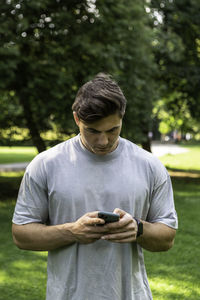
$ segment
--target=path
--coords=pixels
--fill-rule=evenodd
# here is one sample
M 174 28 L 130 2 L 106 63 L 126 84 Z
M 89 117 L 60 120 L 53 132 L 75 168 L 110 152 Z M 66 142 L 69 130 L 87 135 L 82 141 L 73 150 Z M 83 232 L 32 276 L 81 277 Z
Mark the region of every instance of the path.
M 168 154 L 176 155 L 174 154 L 176 154 L 188 152 L 189 150 L 185 148 L 178 146 L 180 145 L 174 144 L 168 144 L 157 142 L 153 142 L 152 145 L 151 149 L 153 154 L 158 157 Z

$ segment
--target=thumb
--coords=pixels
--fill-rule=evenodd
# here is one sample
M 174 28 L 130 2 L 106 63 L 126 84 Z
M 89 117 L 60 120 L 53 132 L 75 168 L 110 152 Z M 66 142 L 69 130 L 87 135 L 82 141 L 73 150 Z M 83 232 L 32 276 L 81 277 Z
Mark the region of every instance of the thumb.
M 114 213 L 121 215 L 120 216 L 121 219 L 126 213 L 124 210 L 117 208 L 115 208 L 113 212 Z

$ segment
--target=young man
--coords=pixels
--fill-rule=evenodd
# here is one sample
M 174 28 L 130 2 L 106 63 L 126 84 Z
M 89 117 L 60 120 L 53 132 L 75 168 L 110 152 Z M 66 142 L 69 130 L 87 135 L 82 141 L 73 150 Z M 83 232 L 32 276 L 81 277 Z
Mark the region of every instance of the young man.
M 172 247 L 177 227 L 177 218 L 174 206 L 173 195 L 170 179 L 166 170 L 159 160 L 131 142 L 120 137 L 123 116 L 125 112 L 126 100 L 121 90 L 116 83 L 104 74 L 100 74 L 80 88 L 72 108 L 75 121 L 80 131 L 79 135 L 40 154 L 30 163 L 26 170 L 20 189 L 13 219 L 13 235 L 14 241 L 19 248 L 33 250 L 49 250 L 48 263 L 47 300 L 140 300 L 152 299 L 145 269 L 142 248 L 152 251 L 166 251 Z M 121 218 L 115 223 L 104 224 L 104 220 L 98 217 L 98 211 L 105 211 L 117 213 Z

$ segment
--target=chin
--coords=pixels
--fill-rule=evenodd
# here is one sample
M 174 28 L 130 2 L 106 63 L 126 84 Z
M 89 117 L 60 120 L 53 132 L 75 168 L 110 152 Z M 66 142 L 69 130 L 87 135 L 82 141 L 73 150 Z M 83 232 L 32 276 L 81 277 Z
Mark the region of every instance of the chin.
M 97 152 L 93 152 L 98 155 L 103 156 L 109 153 L 108 151 L 104 152 L 100 151 L 95 151 Z
M 105 155 L 111 152 L 113 150 L 109 149 L 105 149 L 107 150 L 101 149 L 103 150 L 97 149 L 93 149 L 93 152 L 96 154 L 101 155 Z

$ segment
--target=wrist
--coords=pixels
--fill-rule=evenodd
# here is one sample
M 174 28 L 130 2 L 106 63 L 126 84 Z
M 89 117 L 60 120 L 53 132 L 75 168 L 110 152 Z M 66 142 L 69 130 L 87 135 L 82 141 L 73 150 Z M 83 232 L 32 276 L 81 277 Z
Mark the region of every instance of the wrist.
M 137 238 L 143 234 L 143 223 L 141 222 L 142 221 L 134 217 L 135 222 L 136 220 L 137 226 L 137 237 L 136 235 Z
M 75 223 L 64 223 L 66 224 L 62 224 L 60 228 L 61 229 L 61 233 L 63 237 L 64 241 L 67 244 L 65 245 L 77 242 L 77 237 L 76 239 L 75 231 L 74 227 Z

